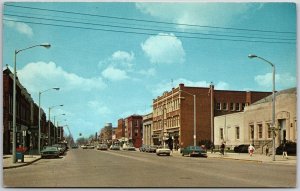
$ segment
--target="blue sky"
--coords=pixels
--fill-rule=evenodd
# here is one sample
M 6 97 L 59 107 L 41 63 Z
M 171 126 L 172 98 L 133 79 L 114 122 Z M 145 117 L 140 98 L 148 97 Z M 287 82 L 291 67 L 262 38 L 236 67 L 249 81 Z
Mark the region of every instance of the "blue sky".
M 51 44 L 50 50 L 39 47 L 19 53 L 17 59 L 17 72 L 22 83 L 38 104 L 38 92 L 54 87 L 61 87 L 60 91 L 49 91 L 42 94 L 42 107 L 48 114 L 48 108 L 55 105 L 64 104 L 64 107 L 57 107 L 51 111 L 51 116 L 65 114 L 56 118 L 63 124 L 68 124 L 75 140 L 81 132 L 85 138 L 100 131 L 104 124 L 109 122 L 116 126 L 118 118 L 123 118 L 133 114 L 145 114 L 151 111 L 152 100 L 165 91 L 184 83 L 188 86 L 198 86 L 207 87 L 212 81 L 217 89 L 264 91 L 272 91 L 271 67 L 257 58 L 251 60 L 246 56 L 252 53 L 260 56 L 274 63 L 276 67 L 276 91 L 296 86 L 296 42 L 296 6 L 291 3 L 139 3 L 132 2 L 128 3 L 99 3 L 94 2 L 84 3 L 61 3 L 57 2 L 47 3 L 19 3 L 3 4 L 3 68 L 7 64 L 12 68 L 14 50 L 46 42 Z M 102 31 L 104 30 L 116 30 L 122 32 Z M 114 28 L 102 25 L 117 25 Z M 152 28 L 152 30 L 140 30 L 142 28 Z M 196 38 L 186 38 L 192 36 Z M 32 17 L 44 18 L 37 19 Z

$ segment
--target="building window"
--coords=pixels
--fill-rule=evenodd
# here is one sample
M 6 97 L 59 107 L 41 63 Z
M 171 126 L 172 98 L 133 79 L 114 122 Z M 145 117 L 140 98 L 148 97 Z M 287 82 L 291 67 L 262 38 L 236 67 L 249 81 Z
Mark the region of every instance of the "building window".
M 253 140 L 254 138 L 254 125 L 250 125 L 250 139 Z
M 234 103 L 230 103 L 230 110 L 233 111 L 234 111 Z
M 222 141 L 224 137 L 223 134 L 223 128 L 220 128 L 220 138 Z
M 263 136 L 263 131 L 262 124 L 258 124 L 258 133 L 259 139 L 262 139 L 263 138 L 262 134 Z
M 240 137 L 240 128 L 238 127 L 234 128 L 236 129 L 236 139 L 239 139 Z
M 216 110 L 221 110 L 221 103 L 216 103 Z
M 236 111 L 240 111 L 240 104 L 239 103 L 235 103 L 235 109 Z
M 270 123 L 267 123 L 267 130 L 268 128 L 267 137 L 270 138 L 271 138 L 272 133 L 272 129 L 271 128 Z
M 224 110 L 228 110 L 228 104 L 227 103 L 223 103 L 223 105 L 222 109 Z

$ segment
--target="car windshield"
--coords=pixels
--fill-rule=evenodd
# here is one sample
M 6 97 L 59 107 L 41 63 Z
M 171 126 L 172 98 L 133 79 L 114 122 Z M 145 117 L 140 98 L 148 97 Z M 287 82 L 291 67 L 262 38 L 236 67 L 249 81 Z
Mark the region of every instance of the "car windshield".
M 52 146 L 48 146 L 43 149 L 44 150 L 49 150 L 54 151 L 55 150 L 56 152 L 57 148 L 57 147 Z

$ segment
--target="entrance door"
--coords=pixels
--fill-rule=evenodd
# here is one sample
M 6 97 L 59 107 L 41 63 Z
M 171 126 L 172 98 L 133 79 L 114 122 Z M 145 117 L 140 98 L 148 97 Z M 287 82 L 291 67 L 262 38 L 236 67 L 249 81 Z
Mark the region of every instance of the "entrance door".
M 278 121 L 279 123 L 279 127 L 281 131 L 280 134 L 280 141 L 282 142 L 287 140 L 286 133 L 286 119 L 282 119 Z

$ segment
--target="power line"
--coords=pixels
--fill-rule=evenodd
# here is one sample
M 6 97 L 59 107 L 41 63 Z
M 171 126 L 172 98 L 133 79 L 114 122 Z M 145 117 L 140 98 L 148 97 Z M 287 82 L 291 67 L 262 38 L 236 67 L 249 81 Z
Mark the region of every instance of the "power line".
M 190 32 L 184 32 L 168 30 L 163 30 L 147 28 L 134 27 L 130 27 L 117 25 L 103 24 L 86 22 L 74 21 L 59 19 L 55 19 L 36 17 L 30 16 L 18 15 L 6 13 L 3 15 L 9 16 L 13 16 L 17 17 L 35 19 L 39 19 L 51 21 L 55 21 L 79 24 L 96 25 L 100 26 L 117 28 L 128 29 L 138 30 L 151 31 L 163 32 L 174 33 L 186 34 L 195 35 L 214 36 L 221 37 L 225 37 L 244 38 L 252 38 L 261 39 L 280 40 L 294 40 L 296 39 L 286 38 L 282 38 L 262 37 L 256 37 L 240 35 L 227 35 L 217 34 L 213 34 Z
M 166 34 L 159 34 L 144 32 L 124 31 L 120 30 L 104 29 L 95 28 L 87 27 L 76 26 L 68 25 L 54 24 L 37 22 L 25 21 L 21 21 L 17 20 L 9 19 L 4 18 L 3 20 L 17 22 L 21 22 L 26 23 L 43 25 L 50 26 L 62 27 L 69 28 L 83 29 L 100 31 L 113 32 L 124 33 L 131 34 L 150 35 L 167 36 L 172 37 L 176 37 L 192 39 L 211 40 L 231 41 L 234 42 L 249 42 L 253 43 L 257 42 L 262 43 L 270 43 L 275 44 L 273 43 L 291 44 L 295 44 L 294 42 L 274 41 L 266 41 L 254 40 L 252 41 L 239 39 L 235 39 L 215 38 L 209 38 L 190 36 L 186 36 L 180 35 L 174 36 Z
M 123 20 L 126 20 L 142 22 L 155 23 L 166 24 L 183 26 L 198 27 L 206 28 L 221 29 L 231 30 L 248 31 L 256 32 L 271 33 L 281 33 L 296 34 L 295 32 L 285 31 L 278 31 L 268 30 L 248 29 L 243 28 L 223 27 L 216 26 L 200 25 L 191 24 L 179 23 L 167 22 L 161 21 L 157 21 L 141 19 L 127 18 L 112 16 L 102 15 L 98 15 L 85 13 L 81 13 L 70 11 L 66 11 L 49 9 L 32 7 L 24 6 L 17 5 L 5 4 L 5 6 L 9 6 L 14 7 L 29 9 L 46 11 L 64 13 L 71 14 L 75 14 L 89 16 L 107 18 Z
M 263 34 L 265 33 L 260 34 L 252 33 L 254 34 L 238 31 L 221 31 L 218 29 L 211 30 L 205 29 L 192 29 L 186 28 L 183 30 L 194 31 L 208 32 L 214 34 L 216 34 L 217 36 L 218 33 L 225 34 L 251 35 L 251 38 L 257 38 L 266 36 L 268 37 L 273 36 L 275 40 L 275 37 L 279 38 L 282 37 L 289 37 L 287 36 L 276 36 L 279 35 L 292 35 L 290 34 Z M 69 19 L 79 21 L 77 20 L 90 21 L 94 21 L 98 22 L 99 20 L 90 19 L 79 17 L 72 17 L 55 15 L 55 16 L 47 14 L 42 14 L 21 12 L 9 10 L 9 13 L 26 15 L 30 14 L 31 15 L 43 16 L 48 17 L 53 17 L 58 18 Z M 140 26 L 136 23 L 125 23 L 110 21 L 103 21 L 102 19 L 101 23 L 117 24 L 129 26 Z M 175 27 L 167 26 L 155 25 L 157 26 L 151 25 L 146 25 L 144 24 L 141 26 L 146 27 L 159 27 L 160 29 L 164 28 L 165 29 L 176 29 Z M 296 40 L 294 39 L 290 39 L 291 40 Z M 257 36 L 258 34 L 259 36 L 259 37 Z M 286 39 L 286 40 L 290 40 L 288 39 Z M 18 16 L 21 17 L 23 16 Z

